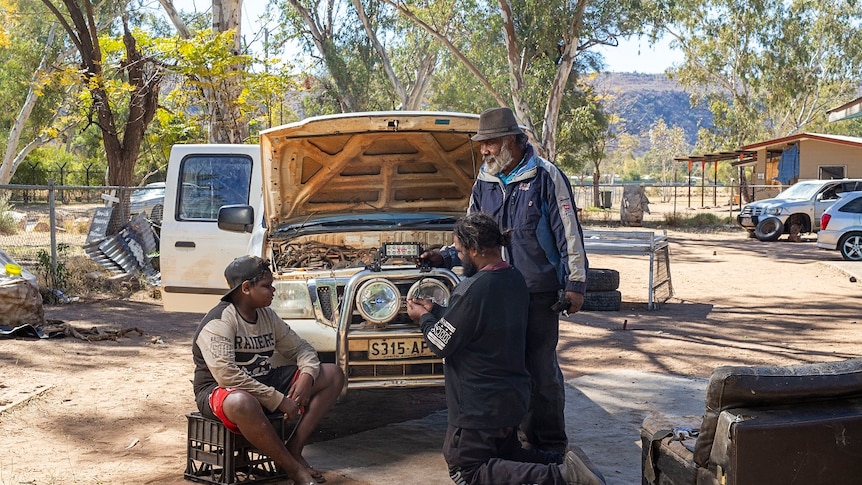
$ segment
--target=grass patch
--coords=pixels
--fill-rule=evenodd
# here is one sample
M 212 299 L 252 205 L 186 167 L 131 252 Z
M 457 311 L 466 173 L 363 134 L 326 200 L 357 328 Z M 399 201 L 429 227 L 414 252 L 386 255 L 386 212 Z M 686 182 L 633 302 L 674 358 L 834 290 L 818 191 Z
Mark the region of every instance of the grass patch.
M 52 266 L 50 253 L 43 249 L 38 252 L 36 267 L 38 283 L 45 303 L 54 304 L 63 302 L 63 294 L 67 297 L 77 295 L 89 295 L 95 290 L 94 281 L 86 276 L 94 272 L 98 272 L 101 268 L 86 255 L 68 255 L 69 246 L 65 244 L 58 244 L 57 251 L 57 262 L 56 267 Z
M 17 228 L 15 220 L 12 215 L 12 207 L 8 200 L 0 197 L 0 235 L 13 235 L 17 233 Z
M 724 228 L 729 225 L 734 225 L 734 220 L 729 216 L 719 216 L 713 213 L 701 213 L 691 216 L 686 217 L 681 214 L 666 213 L 664 216 L 664 223 L 667 227 L 683 229 L 713 229 Z
M 592 206 L 579 210 L 578 217 L 581 223 L 593 221 L 606 222 L 611 220 L 614 215 L 618 215 L 618 211 L 613 211 Z

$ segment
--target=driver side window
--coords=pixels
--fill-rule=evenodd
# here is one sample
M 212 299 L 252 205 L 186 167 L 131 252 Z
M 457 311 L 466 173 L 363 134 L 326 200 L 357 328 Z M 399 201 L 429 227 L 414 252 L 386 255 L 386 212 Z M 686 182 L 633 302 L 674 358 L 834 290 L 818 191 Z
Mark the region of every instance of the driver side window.
M 836 187 L 832 187 L 822 192 L 820 199 L 823 200 L 834 200 L 838 198 L 837 193 L 837 189 Z

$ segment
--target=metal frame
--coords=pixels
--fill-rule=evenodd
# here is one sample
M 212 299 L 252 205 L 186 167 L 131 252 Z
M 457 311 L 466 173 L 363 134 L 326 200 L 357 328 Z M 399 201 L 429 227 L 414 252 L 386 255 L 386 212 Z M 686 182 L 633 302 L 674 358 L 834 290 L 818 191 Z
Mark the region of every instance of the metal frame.
M 656 303 L 654 297 L 655 289 L 665 284 L 669 284 L 669 297 L 673 295 L 670 266 L 669 249 L 666 230 L 659 234 L 649 231 L 617 231 L 583 230 L 584 244 L 587 253 L 602 254 L 645 255 L 649 258 L 648 309 L 656 309 Z M 656 283 L 654 279 L 655 255 L 660 252 L 664 254 L 667 270 L 667 280 Z

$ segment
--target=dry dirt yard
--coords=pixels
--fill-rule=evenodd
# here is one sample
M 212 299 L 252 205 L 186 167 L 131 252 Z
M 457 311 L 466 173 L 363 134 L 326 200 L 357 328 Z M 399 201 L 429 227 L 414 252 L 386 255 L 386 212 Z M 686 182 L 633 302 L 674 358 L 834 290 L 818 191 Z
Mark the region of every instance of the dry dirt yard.
M 591 255 L 591 266 L 619 270 L 624 308 L 619 312 L 587 312 L 565 317 L 561 324 L 560 359 L 567 379 L 619 368 L 706 378 L 715 366 L 730 364 L 790 364 L 844 359 L 862 354 L 860 284 L 829 262 L 841 262 L 838 253 L 818 250 L 811 241 L 762 243 L 738 231 L 712 233 L 670 232 L 671 270 L 675 296 L 657 310 L 646 310 L 647 258 Z M 186 413 L 192 411 L 190 340 L 199 315 L 167 313 L 143 291 L 129 300 L 99 300 L 45 308 L 48 318 L 61 320 L 80 329 L 141 329 L 144 335 L 131 332 L 116 341 L 85 342 L 74 338 L 0 340 L 0 484 L 181 484 L 186 452 Z M 440 390 L 356 392 L 346 404 L 337 406 L 314 440 L 324 440 L 424 415 L 445 408 Z M 359 483 L 328 473 L 329 484 Z

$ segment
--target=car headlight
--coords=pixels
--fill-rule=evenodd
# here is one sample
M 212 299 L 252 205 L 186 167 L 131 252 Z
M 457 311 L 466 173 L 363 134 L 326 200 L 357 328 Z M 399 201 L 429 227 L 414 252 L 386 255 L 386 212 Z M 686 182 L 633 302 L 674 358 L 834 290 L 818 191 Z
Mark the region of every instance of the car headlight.
M 783 212 L 781 207 L 771 207 L 766 209 L 765 213 L 769 215 L 779 215 Z
M 374 278 L 363 283 L 359 288 L 357 292 L 355 301 L 360 315 L 368 321 L 375 324 L 381 324 L 386 323 L 394 318 L 397 314 L 401 305 L 401 301 L 400 294 L 396 286 L 391 282 L 382 278 Z
M 273 283 L 275 291 L 271 307 L 281 318 L 298 318 L 307 319 L 314 318 L 313 308 L 308 289 L 304 281 L 277 281 Z
M 412 285 L 408 292 L 408 298 L 415 298 L 419 299 L 430 300 L 439 305 L 444 307 L 448 305 L 448 301 L 450 293 L 447 287 L 439 280 L 431 278 L 425 278 L 418 281 Z

